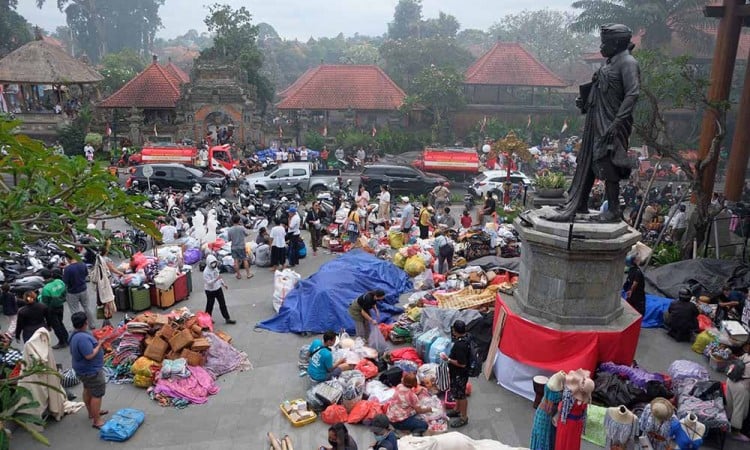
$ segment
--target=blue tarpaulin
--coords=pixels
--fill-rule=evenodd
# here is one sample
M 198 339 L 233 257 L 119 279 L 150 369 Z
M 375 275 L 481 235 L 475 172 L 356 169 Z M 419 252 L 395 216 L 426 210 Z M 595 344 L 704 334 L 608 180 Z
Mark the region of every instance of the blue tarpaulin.
M 673 300 L 671 299 L 650 294 L 646 294 L 646 298 L 645 313 L 642 319 L 641 328 L 659 328 L 663 327 L 663 314 L 668 310 L 669 306 Z M 625 294 L 623 291 L 622 295 L 624 299 Z
M 389 261 L 381 260 L 372 255 L 360 250 L 352 250 L 321 266 L 317 272 L 308 278 L 301 281 L 287 296 L 277 315 L 259 323 L 257 327 L 276 332 L 287 333 L 300 333 L 307 332 L 320 333 L 330 330 L 338 332 L 342 328 L 353 334 L 354 323 L 348 312 L 349 305 L 360 295 L 370 290 L 381 289 L 386 293 L 386 300 L 377 304 L 381 314 L 381 321 L 388 322 L 392 316 L 404 311 L 396 305 L 401 294 L 412 290 L 412 283 L 407 274 Z

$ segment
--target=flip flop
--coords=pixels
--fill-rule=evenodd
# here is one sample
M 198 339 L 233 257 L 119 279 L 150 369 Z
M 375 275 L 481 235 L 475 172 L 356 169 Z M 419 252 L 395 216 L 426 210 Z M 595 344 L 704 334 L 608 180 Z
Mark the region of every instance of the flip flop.
M 109 411 L 107 410 L 100 410 L 99 416 L 103 416 L 109 414 Z M 93 419 L 93 417 L 91 416 L 89 416 L 89 419 Z
M 237 279 L 242 279 L 241 273 L 240 275 L 239 272 L 236 276 Z
M 250 279 L 254 277 L 254 274 L 250 273 L 252 274 L 248 274 L 247 277 L 247 279 Z
M 92 428 L 98 429 L 102 429 L 100 428 L 105 424 L 103 423 L 99 425 L 95 424 L 92 424 Z

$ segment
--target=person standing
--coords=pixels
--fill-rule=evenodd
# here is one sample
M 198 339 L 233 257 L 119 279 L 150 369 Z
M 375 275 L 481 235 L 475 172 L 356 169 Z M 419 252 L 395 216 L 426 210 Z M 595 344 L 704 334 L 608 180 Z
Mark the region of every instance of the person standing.
M 675 244 L 681 242 L 687 228 L 687 221 L 686 206 L 682 204 L 678 206 L 678 210 L 673 217 L 670 224 L 672 229 L 672 240 Z
M 8 334 L 13 335 L 16 329 L 18 309 L 18 300 L 15 295 L 10 289 L 10 284 L 6 282 L 2 286 L 2 291 L 0 295 L 2 302 L 3 313 L 9 321 L 7 332 Z
M 299 265 L 299 254 L 301 234 L 300 229 L 301 220 L 296 207 L 293 206 L 288 209 L 289 217 L 287 237 L 289 242 L 288 256 L 290 268 Z
M 422 207 L 419 214 L 418 226 L 420 231 L 420 239 L 429 239 L 429 230 L 431 223 L 431 214 L 429 205 L 427 200 L 422 201 Z
M 434 245 L 435 252 L 438 257 L 438 273 L 443 274 L 451 270 L 453 265 L 454 245 L 443 229 L 439 229 L 435 234 Z
M 470 360 L 470 355 L 471 351 L 466 330 L 466 326 L 464 322 L 456 319 L 451 328 L 453 343 L 449 356 L 442 352 L 440 355 L 441 359 L 447 362 L 449 367 L 450 385 L 451 393 L 456 402 L 456 408 L 454 412 L 447 415 L 455 417 L 450 422 L 451 428 L 459 428 L 465 426 L 468 422 L 468 402 L 466 394 L 466 388 L 468 381 L 468 367 Z
M 66 288 L 64 282 L 50 270 L 45 269 L 40 272 L 45 280 L 45 284 L 42 289 L 39 299 L 41 303 L 47 306 L 48 312 L 48 322 L 58 339 L 58 343 L 51 348 L 55 349 L 60 349 L 67 346 L 69 337 L 67 330 L 63 323 L 64 305 L 66 302 Z
M 357 241 L 360 233 L 360 217 L 357 208 L 352 208 L 343 224 L 343 227 L 347 234 L 348 241 L 353 244 Z
M 269 235 L 272 241 L 271 248 L 271 271 L 282 270 L 286 268 L 286 228 L 277 218 L 276 224 L 271 230 Z
M 626 292 L 626 300 L 635 310 L 643 316 L 645 313 L 645 281 L 643 273 L 640 268 L 636 256 L 628 256 L 626 259 L 626 266 L 629 267 L 627 274 L 627 279 L 622 289 Z
M 350 304 L 348 311 L 355 324 L 356 336 L 368 340 L 372 325 L 376 327 L 380 318 L 380 314 L 376 303 L 385 299 L 385 293 L 381 288 L 361 295 Z
M 311 208 L 306 215 L 306 221 L 311 238 L 311 243 L 313 250 L 313 255 L 317 256 L 317 249 L 321 246 L 322 234 L 322 230 L 323 226 L 321 220 L 325 215 L 320 206 L 320 202 L 316 200 L 312 204 Z
M 228 176 L 230 185 L 232 189 L 232 195 L 236 197 L 238 194 L 239 185 L 242 177 L 242 173 L 240 169 L 235 166 L 229 171 Z
M 63 271 L 63 281 L 67 289 L 66 300 L 68 304 L 71 315 L 80 311 L 85 312 L 88 323 L 94 330 L 95 318 L 88 305 L 87 281 L 88 273 L 88 269 L 85 263 L 81 261 L 79 255 L 75 255 L 73 263 L 66 266 Z
M 403 205 L 401 213 L 401 231 L 404 236 L 404 241 L 405 245 L 408 242 L 410 233 L 414 218 L 414 209 L 410 202 L 408 197 L 404 196 L 400 198 Z
M 22 336 L 25 343 L 31 338 L 36 330 L 43 327 L 48 327 L 48 311 L 47 306 L 41 303 L 37 302 L 37 294 L 33 291 L 29 291 L 24 294 L 23 300 L 25 305 L 19 309 L 15 334 L 16 340 L 20 340 Z
M 221 313 L 227 324 L 234 324 L 237 322 L 231 318 L 227 308 L 222 288 L 226 288 L 224 281 L 220 274 L 218 266 L 218 261 L 214 255 L 211 254 L 206 257 L 206 266 L 203 272 L 204 287 L 206 296 L 206 303 L 205 312 L 211 316 L 215 302 L 218 302 Z
M 362 230 L 367 230 L 367 209 L 371 198 L 369 192 L 365 188 L 365 186 L 361 184 L 358 188 L 358 192 L 355 198 L 355 202 L 358 209 L 358 214 L 360 218 L 360 222 L 359 225 Z
M 388 186 L 384 184 L 380 186 L 381 191 L 379 195 L 379 200 L 378 217 L 382 223 L 384 227 L 388 227 L 390 222 L 391 210 L 391 195 L 389 191 Z
M 228 238 L 231 243 L 231 255 L 234 261 L 234 268 L 237 279 L 242 279 L 240 265 L 241 263 L 246 272 L 247 280 L 254 276 L 250 270 L 249 258 L 246 251 L 245 240 L 247 233 L 245 228 L 241 223 L 241 217 L 236 214 L 232 218 L 232 226 L 227 232 Z
M 304 145 L 300 147 L 299 154 L 299 160 L 302 162 L 307 162 L 308 160 L 308 150 Z
M 451 194 L 448 188 L 449 183 L 446 182 L 437 186 L 431 191 L 432 197 L 433 195 L 435 208 L 439 210 L 450 204 L 450 196 Z
M 328 169 L 328 164 L 329 152 L 326 146 L 324 146 L 320 154 L 320 158 L 321 164 L 323 169 L 326 170 Z
M 90 418 L 92 422 L 92 427 L 99 429 L 104 423 L 102 416 L 109 412 L 101 409 L 102 399 L 106 392 L 106 381 L 103 369 L 103 356 L 102 341 L 98 341 L 87 331 L 89 325 L 86 313 L 78 311 L 72 315 L 71 320 L 75 330 L 70 338 L 70 349 L 73 369 L 83 385 L 83 399 Z

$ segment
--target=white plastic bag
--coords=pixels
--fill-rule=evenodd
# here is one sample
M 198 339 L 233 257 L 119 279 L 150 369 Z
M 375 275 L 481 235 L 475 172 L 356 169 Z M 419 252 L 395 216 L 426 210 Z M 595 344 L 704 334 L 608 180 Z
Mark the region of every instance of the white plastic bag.
M 373 326 L 370 332 L 368 340 L 368 345 L 373 348 L 379 353 L 382 353 L 391 349 L 391 345 L 386 341 L 381 332 L 379 328 Z
M 273 305 L 274 310 L 278 313 L 288 293 L 294 288 L 301 278 L 299 274 L 294 271 L 289 269 L 286 269 L 282 271 L 276 271 L 274 275 L 274 282 Z
M 428 267 L 423 272 L 415 277 L 413 281 L 413 285 L 415 289 L 420 290 L 429 290 L 434 288 L 433 271 Z

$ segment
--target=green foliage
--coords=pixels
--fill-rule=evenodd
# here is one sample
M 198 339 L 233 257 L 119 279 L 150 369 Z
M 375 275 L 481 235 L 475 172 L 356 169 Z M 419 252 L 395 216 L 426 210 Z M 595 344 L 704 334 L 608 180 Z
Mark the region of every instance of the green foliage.
M 650 265 L 657 266 L 665 265 L 681 261 L 681 250 L 679 246 L 674 244 L 660 243 L 653 251 L 652 257 L 650 261 Z
M 432 118 L 432 142 L 440 142 L 445 136 L 443 132 L 447 124 L 448 112 L 459 109 L 466 103 L 463 88 L 463 75 L 452 68 L 441 68 L 431 65 L 420 72 L 411 85 L 410 94 L 407 98 L 402 108 L 407 111 L 411 110 L 417 107 L 422 107 Z
M 146 63 L 140 55 L 131 49 L 125 49 L 117 53 L 109 53 L 102 59 L 100 72 L 104 78 L 101 85 L 107 93 L 113 93 L 134 77 L 145 68 Z
M 58 139 L 64 150 L 67 155 L 82 155 L 88 132 L 92 118 L 92 112 L 88 107 L 84 107 L 79 112 L 77 117 L 73 120 L 71 124 L 63 127 L 58 134 Z M 101 144 L 101 136 L 100 138 L 100 146 Z
M 308 131 L 304 137 L 304 141 L 306 146 L 311 149 L 321 151 L 326 142 L 326 138 L 316 131 Z
M 412 80 L 424 70 L 433 65 L 442 68 L 449 68 L 462 73 L 474 61 L 474 57 L 457 43 L 455 38 L 449 38 L 438 36 L 428 38 L 401 40 L 388 40 L 380 48 L 380 55 L 384 62 L 385 69 L 389 76 L 400 86 L 409 91 Z
M 98 133 L 87 133 L 84 139 L 84 144 L 90 144 L 96 149 L 101 149 L 102 145 L 103 139 L 102 135 Z
M 252 24 L 252 17 L 249 11 L 244 7 L 235 10 L 229 5 L 217 4 L 208 7 L 210 13 L 204 20 L 209 32 L 214 33 L 214 39 L 213 46 L 202 50 L 199 59 L 205 60 L 214 60 L 235 63 L 247 74 L 248 82 L 256 87 L 259 104 L 263 110 L 273 99 L 273 85 L 260 71 L 263 64 L 263 56 L 257 46 L 258 27 Z
M 419 32 L 419 27 L 422 21 L 422 7 L 421 0 L 400 0 L 395 8 L 394 17 L 394 21 L 388 24 L 388 37 L 391 39 L 409 39 L 417 36 Z
M 81 156 L 71 157 L 58 155 L 38 141 L 13 133 L 20 122 L 0 118 L 0 146 L 7 148 L 7 155 L 0 157 L 0 253 L 21 248 L 23 244 L 41 239 L 48 239 L 62 246 L 76 241 L 75 233 L 84 234 L 92 232 L 86 228 L 90 221 L 122 218 L 135 227 L 155 236 L 157 232 L 153 221 L 156 217 L 156 212 L 143 207 L 140 198 L 127 195 L 117 183 L 117 179 L 109 173 L 106 167 L 98 163 L 90 164 Z M 4 181 L 15 177 L 17 183 L 11 187 Z
M 30 25 L 24 18 L 15 11 L 17 4 L 17 0 L 7 1 L 0 2 L 0 37 L 0 58 L 33 39 L 30 30 Z
M 11 437 L 8 425 L 13 423 L 27 431 L 37 441 L 49 447 L 49 440 L 36 429 L 45 426 L 45 421 L 41 418 L 31 414 L 26 411 L 39 407 L 39 402 L 35 400 L 30 390 L 26 387 L 18 384 L 20 382 L 43 386 L 61 392 L 58 388 L 46 383 L 29 378 L 41 376 L 61 376 L 56 370 L 48 367 L 40 361 L 34 361 L 31 365 L 24 364 L 21 375 L 11 376 L 12 368 L 4 366 L 0 371 L 0 422 L 2 426 L 0 432 L 0 450 L 9 450 Z
M 493 37 L 496 41 L 521 43 L 543 63 L 555 71 L 567 70 L 572 64 L 578 64 L 583 53 L 596 49 L 598 45 L 596 37 L 587 32 L 580 33 L 572 31 L 569 26 L 575 20 L 575 15 L 568 12 L 545 9 L 531 11 L 526 10 L 516 14 L 508 14 L 490 28 L 488 34 Z
M 681 41 L 696 49 L 706 49 L 711 43 L 710 37 L 704 30 L 705 25 L 712 23 L 703 17 L 701 11 L 706 2 L 702 0 L 579 0 L 572 3 L 572 7 L 582 11 L 571 25 L 571 29 L 578 32 L 591 32 L 599 29 L 602 24 L 611 23 L 621 23 L 627 25 L 635 32 L 642 31 L 643 35 L 641 41 L 644 48 L 653 49 L 669 45 L 674 34 Z
M 565 188 L 567 184 L 567 181 L 563 173 L 554 173 L 549 171 L 535 177 L 535 181 L 534 184 L 537 189 L 558 189 Z
M 357 130 L 345 129 L 339 131 L 336 136 L 336 148 L 340 147 L 346 150 L 362 147 L 369 147 L 374 144 L 374 140 L 371 135 L 372 134 L 362 132 Z
M 399 154 L 422 149 L 431 142 L 431 136 L 429 132 L 425 131 L 412 131 L 394 130 L 385 128 L 377 132 L 375 137 L 376 147 L 389 154 Z

